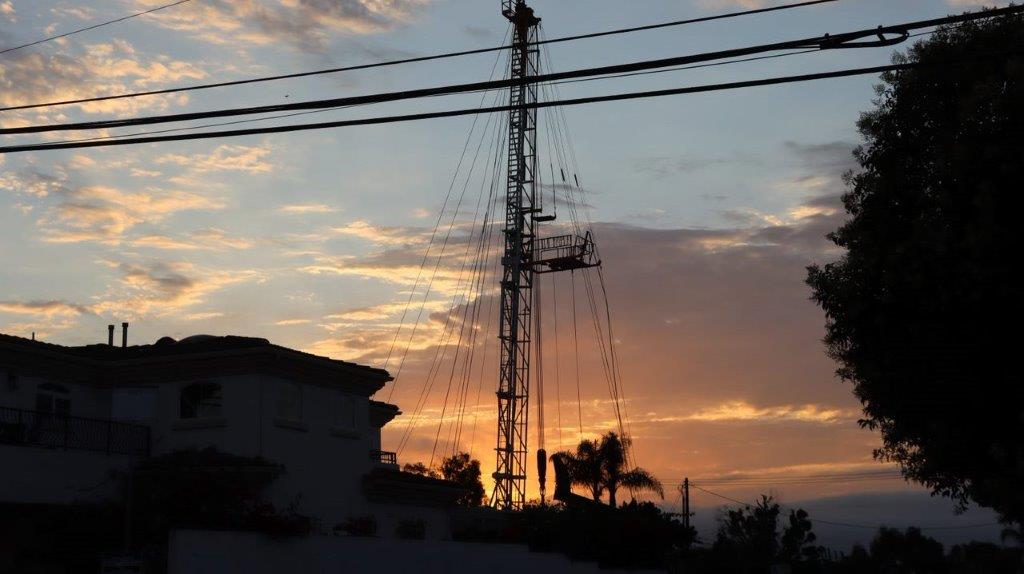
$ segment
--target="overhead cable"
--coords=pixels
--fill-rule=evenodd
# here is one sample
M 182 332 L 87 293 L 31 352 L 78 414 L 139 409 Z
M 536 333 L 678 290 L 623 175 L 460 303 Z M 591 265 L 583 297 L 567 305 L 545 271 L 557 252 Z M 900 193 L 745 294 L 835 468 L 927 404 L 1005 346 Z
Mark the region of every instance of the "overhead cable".
M 0 107 L 0 112 L 86 103 L 118 99 L 175 93 L 281 80 L 407 64 L 508 50 L 511 46 L 502 46 L 473 49 L 425 56 L 413 57 L 388 61 L 261 77 L 230 81 L 128 93 L 4 107 Z M 550 44 L 677 26 L 777 11 L 839 1 L 837 0 L 815 0 L 796 3 L 688 19 L 643 26 L 613 30 L 545 40 L 536 43 L 535 45 Z M 153 11 L 189 1 L 184 1 L 158 8 Z M 28 45 L 11 48 L 5 51 L 15 50 L 32 45 Z M 86 28 L 70 33 L 76 33 L 90 28 Z
M 389 102 L 441 95 L 447 95 L 505 88 L 523 84 L 538 84 L 569 79 L 635 72 L 745 56 L 754 54 L 784 50 L 818 49 L 823 50 L 881 44 L 892 45 L 908 38 L 911 30 L 947 24 L 952 24 L 1024 11 L 1024 6 L 1012 6 L 1007 8 L 850 32 L 714 52 L 543 74 L 521 79 L 509 79 L 425 88 L 395 92 L 281 104 L 113 120 L 25 126 L 0 129 L 0 134 L 38 133 L 52 131 L 105 129 L 230 116 Z M 873 36 L 880 39 L 872 42 L 857 41 Z
M 460 109 L 443 111 L 324 122 L 232 130 L 122 139 L 118 140 L 28 144 L 0 147 L 0 153 L 4 153 L 128 145 L 174 141 L 193 140 L 300 131 L 415 121 L 488 113 L 500 113 L 510 111 L 512 106 L 498 106 L 487 108 Z M 658 90 L 587 97 L 556 101 L 529 103 L 530 108 L 543 108 L 572 106 L 604 102 L 619 101 L 728 90 L 875 74 L 924 67 L 920 62 L 905 63 L 745 81 Z M 1023 51 L 1012 51 L 988 56 L 1019 54 Z M 949 65 L 957 62 L 943 62 L 942 65 Z
M 176 6 L 192 1 L 193 0 L 178 0 L 178 1 L 160 6 L 147 10 L 131 14 L 115 19 L 81 28 L 64 33 L 44 38 L 24 44 L 7 48 L 0 49 L 0 55 L 47 42 L 109 25 Z M 22 106 L 11 108 L 0 108 L 0 111 L 38 106 L 33 105 L 31 106 Z M 43 104 L 44 106 L 49 105 L 60 105 L 58 104 Z

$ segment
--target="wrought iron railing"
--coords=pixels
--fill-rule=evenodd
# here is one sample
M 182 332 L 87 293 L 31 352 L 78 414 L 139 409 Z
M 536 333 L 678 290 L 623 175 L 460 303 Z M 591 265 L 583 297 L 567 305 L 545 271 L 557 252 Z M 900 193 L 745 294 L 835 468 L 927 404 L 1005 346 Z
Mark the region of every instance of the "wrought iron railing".
M 4 407 L 0 407 L 0 445 L 15 445 L 80 450 L 136 456 L 148 456 L 150 451 L 150 430 L 147 426 L 110 420 L 85 418 Z
M 378 450 L 370 450 L 370 459 L 373 463 L 397 466 L 397 456 L 395 452 L 391 452 Z

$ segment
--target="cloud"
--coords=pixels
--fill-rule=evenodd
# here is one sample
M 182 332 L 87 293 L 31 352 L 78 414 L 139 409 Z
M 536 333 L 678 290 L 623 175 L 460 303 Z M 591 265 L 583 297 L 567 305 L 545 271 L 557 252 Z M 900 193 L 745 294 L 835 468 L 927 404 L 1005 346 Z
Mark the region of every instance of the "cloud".
M 287 319 L 285 320 L 280 320 L 275 322 L 274 325 L 279 326 L 293 326 L 310 324 L 312 321 L 309 319 Z
M 411 306 L 401 302 L 394 302 L 349 310 L 329 315 L 324 319 L 354 322 L 378 322 L 387 319 L 395 319 L 404 311 Z M 431 306 L 429 311 L 438 311 L 442 309 L 435 304 Z
M 187 321 L 206 321 L 217 318 L 223 317 L 225 315 L 223 313 L 214 311 L 204 312 L 190 313 L 183 316 L 182 318 Z
M 635 172 L 648 174 L 657 179 L 663 179 L 677 173 L 691 173 L 718 165 L 737 163 L 751 164 L 758 163 L 755 159 L 738 155 L 734 157 L 700 157 L 689 155 L 679 156 L 661 156 L 637 158 L 632 161 L 632 167 Z
M 412 245 L 425 243 L 429 236 L 426 229 L 420 228 L 388 227 L 376 225 L 361 220 L 357 220 L 344 226 L 331 228 L 330 232 L 335 235 L 356 237 L 380 245 Z
M 152 18 L 159 26 L 187 33 L 204 41 L 216 44 L 265 45 L 284 43 L 302 51 L 318 53 L 325 51 L 332 34 L 369 34 L 389 30 L 412 19 L 429 0 L 281 0 L 272 4 L 255 0 L 209 0 L 201 3 L 193 3 L 172 11 L 164 11 Z M 139 8 L 151 8 L 161 4 L 163 0 L 137 0 Z
M 288 214 L 314 214 L 333 213 L 338 211 L 338 208 L 323 204 L 308 203 L 306 204 L 295 204 L 283 205 L 278 208 L 278 211 Z
M 800 159 L 804 165 L 820 171 L 815 175 L 820 176 L 824 175 L 821 171 L 828 172 L 840 171 L 840 173 L 846 170 L 856 168 L 856 163 L 852 152 L 856 147 L 855 143 L 844 141 L 836 141 L 821 143 L 802 143 L 791 141 L 784 141 L 783 146 L 786 151 Z
M 5 0 L 0 3 L 0 15 L 6 19 L 12 22 L 17 22 L 16 12 L 10 0 Z
M 50 54 L 39 51 L 23 50 L 5 55 L 4 65 L 0 69 L 0 106 L 14 106 L 63 100 L 88 98 L 102 95 L 135 91 L 154 85 L 166 85 L 184 80 L 205 78 L 208 74 L 199 65 L 163 56 L 147 57 L 138 54 L 132 45 L 122 40 L 114 40 L 104 43 L 90 44 L 73 54 Z M 122 115 L 134 115 L 145 109 L 164 110 L 173 105 L 187 102 L 187 95 L 168 96 L 153 96 L 77 104 L 73 108 L 89 113 L 104 113 Z M 62 121 L 67 107 L 26 111 L 5 115 L 1 123 L 8 127 L 38 121 Z
M 66 184 L 67 175 L 61 171 L 54 175 L 44 173 L 31 169 L 18 171 L 11 170 L 0 173 L 0 188 L 10 193 L 27 195 L 42 198 L 55 194 L 68 195 L 70 191 Z
M 138 192 L 128 192 L 109 186 L 87 186 L 64 192 L 59 203 L 50 207 L 38 222 L 43 231 L 42 240 L 53 243 L 69 243 L 91 241 L 113 244 L 120 243 L 130 229 L 144 222 L 158 222 L 180 211 L 220 209 L 224 206 L 221 202 L 192 192 L 151 188 Z
M 39 318 L 48 319 L 61 316 L 66 317 L 74 317 L 83 314 L 89 313 L 87 308 L 80 305 L 54 300 L 47 301 L 30 301 L 26 302 L 12 301 L 0 301 L 0 313 L 6 313 L 22 315 L 31 315 Z
M 138 247 L 146 247 L 165 250 L 209 250 L 248 249 L 254 244 L 249 240 L 242 238 L 231 237 L 224 230 L 212 228 L 193 231 L 182 237 L 175 238 L 164 235 L 145 235 L 131 239 L 131 244 Z
M 50 9 L 52 13 L 60 17 L 67 16 L 82 20 L 91 20 L 95 19 L 95 12 L 92 8 L 81 6 L 56 6 Z
M 856 420 L 859 410 L 832 408 L 812 404 L 800 405 L 782 405 L 767 407 L 759 407 L 744 401 L 727 401 L 681 417 L 671 417 L 653 420 L 662 421 L 738 422 L 736 421 L 769 423 L 788 422 L 825 423 L 830 424 Z
M 1007 4 L 1007 2 L 999 2 L 991 0 L 947 0 L 947 3 L 952 6 L 959 7 L 982 7 L 999 6 Z
M 175 262 L 152 261 L 147 263 L 121 263 L 116 266 L 120 277 L 91 309 L 98 313 L 126 316 L 180 317 L 182 311 L 205 302 L 208 296 L 229 286 L 259 278 L 261 274 L 252 270 L 222 270 L 201 268 L 191 263 L 179 261 Z
M 231 145 L 224 144 L 217 147 L 212 152 L 189 155 L 179 154 L 167 154 L 157 158 L 156 163 L 164 164 L 168 163 L 186 167 L 191 171 L 198 173 L 204 173 L 218 171 L 237 171 L 249 173 L 267 173 L 273 170 L 273 165 L 265 160 L 271 151 L 270 146 L 253 146 Z

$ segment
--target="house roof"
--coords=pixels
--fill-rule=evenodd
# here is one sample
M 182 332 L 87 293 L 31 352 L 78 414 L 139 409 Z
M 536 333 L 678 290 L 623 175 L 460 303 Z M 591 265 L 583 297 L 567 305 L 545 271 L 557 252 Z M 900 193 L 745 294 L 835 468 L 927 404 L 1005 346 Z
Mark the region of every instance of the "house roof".
M 392 378 L 386 370 L 320 356 L 273 344 L 262 338 L 231 336 L 196 335 L 176 341 L 166 336 L 153 344 L 122 347 L 106 345 L 64 346 L 8 335 L 0 334 L 0 363 L 8 363 L 28 370 L 45 372 L 50 375 L 103 384 L 114 385 L 148 383 L 221 374 L 259 373 L 276 374 L 315 383 L 339 383 L 339 378 L 350 384 L 356 384 L 372 394 Z
M 467 490 L 463 487 L 450 481 L 384 468 L 376 468 L 363 477 L 363 488 L 369 500 L 380 503 L 389 503 L 431 507 L 441 507 L 452 506 Z
M 397 405 L 372 400 L 369 402 L 370 410 L 370 422 L 374 427 L 381 428 L 402 413 Z

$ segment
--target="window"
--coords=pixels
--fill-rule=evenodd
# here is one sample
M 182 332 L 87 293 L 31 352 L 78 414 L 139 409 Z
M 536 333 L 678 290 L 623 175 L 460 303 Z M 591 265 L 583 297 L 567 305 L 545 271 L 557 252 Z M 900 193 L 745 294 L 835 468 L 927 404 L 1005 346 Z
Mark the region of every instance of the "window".
M 295 421 L 302 421 L 302 388 L 299 384 L 291 383 L 285 383 L 280 386 L 279 391 L 277 407 L 277 416 L 280 418 Z
M 336 411 L 336 422 L 337 426 L 347 429 L 356 429 L 355 416 L 355 403 L 352 397 L 342 394 L 338 396 Z
M 38 386 L 36 397 L 36 411 L 42 414 L 66 416 L 70 415 L 70 393 L 68 389 L 60 385 L 49 383 L 45 383 Z
M 205 382 L 197 382 L 182 388 L 180 396 L 180 411 L 179 415 L 181 419 L 195 419 L 220 417 L 222 413 L 222 389 L 220 384 Z
M 157 394 L 156 389 L 148 388 L 124 388 L 114 390 L 112 394 L 111 409 L 113 419 L 118 420 L 143 421 L 155 419 L 156 414 Z

